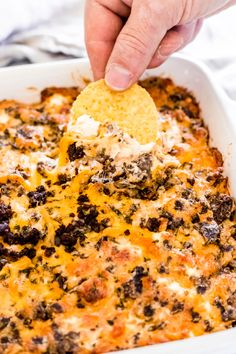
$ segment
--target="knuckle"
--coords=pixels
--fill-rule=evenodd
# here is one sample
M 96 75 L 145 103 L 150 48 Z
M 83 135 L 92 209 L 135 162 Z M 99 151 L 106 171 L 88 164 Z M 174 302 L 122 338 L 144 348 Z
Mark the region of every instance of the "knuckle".
M 86 43 L 86 48 L 89 53 L 93 53 L 93 52 L 95 49 L 95 45 L 93 41 L 91 41 L 87 40 Z
M 135 31 L 130 30 L 128 31 L 123 31 L 120 35 L 119 40 L 119 44 L 121 52 L 124 52 L 131 48 L 134 52 L 140 55 L 145 55 L 147 47 L 144 40 L 141 37 L 141 33 L 140 36 L 139 36 L 136 29 Z
M 141 5 L 142 5 L 143 8 L 146 8 L 146 10 L 150 10 L 152 9 L 155 2 L 155 0 L 154 1 L 152 0 L 145 0 L 145 2 L 143 1 Z M 136 1 L 139 2 L 139 0 Z
M 162 12 L 163 5 L 158 3 L 160 2 L 159 1 L 153 0 L 145 0 L 141 5 L 139 8 L 140 14 L 141 19 L 142 17 L 142 21 L 141 25 L 143 25 L 143 27 L 147 28 L 150 30 L 151 30 L 156 27 L 158 19 L 159 16 L 163 16 L 163 10 Z
M 172 4 L 173 0 L 158 1 L 154 0 L 146 0 L 144 4 L 143 4 L 146 10 L 147 9 L 149 16 L 151 16 L 151 18 L 155 18 L 156 19 L 161 16 L 163 17 L 164 16 L 169 17 L 167 16 L 171 13 L 170 9 L 172 8 Z
M 86 41 L 86 49 L 88 54 L 90 58 L 101 58 L 101 56 L 100 52 L 104 50 L 104 46 L 102 42 L 98 41 L 94 41 L 90 40 L 91 41 Z
M 182 0 L 182 16 L 180 21 L 181 23 L 185 23 L 189 22 L 192 18 L 192 11 L 194 6 L 193 5 L 193 0 Z
M 180 10 L 184 7 L 180 4 L 183 2 L 186 3 L 187 0 L 167 0 L 163 1 L 151 0 L 147 0 L 142 4 L 144 12 L 146 12 L 150 26 L 152 24 L 157 25 L 159 21 L 160 22 L 164 23 L 167 28 L 170 28 L 177 24 L 180 17 L 180 14 L 182 14 L 182 10 Z

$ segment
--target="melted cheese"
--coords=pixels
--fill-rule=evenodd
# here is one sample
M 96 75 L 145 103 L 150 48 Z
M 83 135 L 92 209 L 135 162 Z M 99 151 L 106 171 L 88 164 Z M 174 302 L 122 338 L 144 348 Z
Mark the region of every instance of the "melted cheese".
M 99 124 L 90 117 L 82 115 L 75 124 L 68 123 L 70 107 L 77 93 L 76 89 L 49 89 L 43 92 L 41 102 L 32 106 L 10 101 L 0 102 L 0 109 L 5 125 L 0 134 L 1 151 L 0 188 L 1 194 L 0 217 L 0 266 L 0 351 L 8 353 L 41 353 L 45 352 L 100 353 L 190 337 L 225 329 L 234 325 L 236 319 L 235 226 L 234 209 L 222 171 L 220 154 L 208 147 L 207 132 L 199 115 L 199 108 L 193 96 L 167 79 L 154 79 L 142 84 L 149 90 L 162 114 L 158 144 L 142 145 L 123 132 L 114 124 Z

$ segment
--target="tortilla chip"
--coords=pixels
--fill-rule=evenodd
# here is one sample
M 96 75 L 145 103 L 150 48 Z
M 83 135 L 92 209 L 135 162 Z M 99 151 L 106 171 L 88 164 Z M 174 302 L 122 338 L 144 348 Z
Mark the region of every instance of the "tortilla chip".
M 138 140 L 141 144 L 145 144 L 156 141 L 157 136 L 158 118 L 158 113 L 154 102 L 148 92 L 140 86 L 136 84 L 129 89 L 123 92 L 116 92 L 109 89 L 104 80 L 98 81 L 88 85 L 77 98 L 72 107 L 72 120 L 75 121 L 82 115 L 86 114 L 90 116 L 101 123 L 110 122 L 116 122 L 122 130 Z

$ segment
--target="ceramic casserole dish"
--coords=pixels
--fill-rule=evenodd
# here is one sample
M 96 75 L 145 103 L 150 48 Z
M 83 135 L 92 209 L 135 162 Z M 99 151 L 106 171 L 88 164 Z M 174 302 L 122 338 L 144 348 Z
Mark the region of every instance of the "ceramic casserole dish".
M 181 56 L 177 55 L 171 58 L 159 68 L 150 70 L 145 73 L 143 78 L 154 76 L 160 76 L 169 77 L 174 80 L 175 84 L 185 87 L 193 93 L 199 102 L 204 120 L 210 131 L 210 142 L 211 146 L 217 147 L 224 157 L 224 163 L 225 173 L 229 178 L 230 188 L 233 196 L 236 197 L 236 117 L 234 117 L 234 110 L 236 113 L 236 104 L 234 106 L 221 89 L 216 82 L 209 71 L 200 63 L 193 61 Z M 34 102 L 38 100 L 40 91 L 45 88 L 51 86 L 58 86 L 62 87 L 79 86 L 83 86 L 83 78 L 92 79 L 92 75 L 89 64 L 87 59 L 76 59 L 52 63 L 22 66 L 3 69 L 0 70 L 0 99 L 14 99 L 26 102 Z M 209 353 L 220 354 L 236 354 L 236 329 L 225 331 L 170 343 L 156 345 L 124 351 L 121 353 L 134 353 L 138 354 L 145 353 L 176 354 L 180 353 L 203 354 Z

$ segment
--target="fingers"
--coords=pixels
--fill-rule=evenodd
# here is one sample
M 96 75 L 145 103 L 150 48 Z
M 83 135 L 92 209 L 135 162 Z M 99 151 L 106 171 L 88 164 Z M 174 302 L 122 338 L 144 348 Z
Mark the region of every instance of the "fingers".
M 124 90 L 137 81 L 149 64 L 157 48 L 168 30 L 173 25 L 169 17 L 169 13 L 164 6 L 169 6 L 170 1 L 147 1 L 133 0 L 131 13 L 127 22 L 119 34 L 110 58 L 107 65 L 105 79 L 107 83 L 112 89 L 119 90 Z
M 95 80 L 103 78 L 105 74 L 105 68 L 117 37 L 123 25 L 122 18 L 119 16 L 127 15 L 129 10 L 127 6 L 118 0 L 112 2 L 112 7 L 111 9 L 105 6 L 104 5 L 106 1 L 87 0 L 85 12 L 85 38 L 86 46 L 93 72 Z
M 163 39 L 155 53 L 150 63 L 149 64 L 148 68 L 152 68 L 156 67 L 160 65 L 172 54 L 177 51 L 181 49 L 193 40 L 196 36 L 200 30 L 203 20 L 199 20 L 189 24 L 177 26 L 170 30 Z
M 85 22 L 86 44 L 88 53 L 93 70 L 95 79 L 104 77 L 108 85 L 115 90 L 124 90 L 137 81 L 147 67 L 156 67 L 166 60 L 172 53 L 182 48 L 192 40 L 194 39 L 200 28 L 202 20 L 197 20 L 236 3 L 236 0 L 193 1 L 187 0 L 144 0 L 87 0 Z M 123 20 L 128 18 L 127 23 Z

